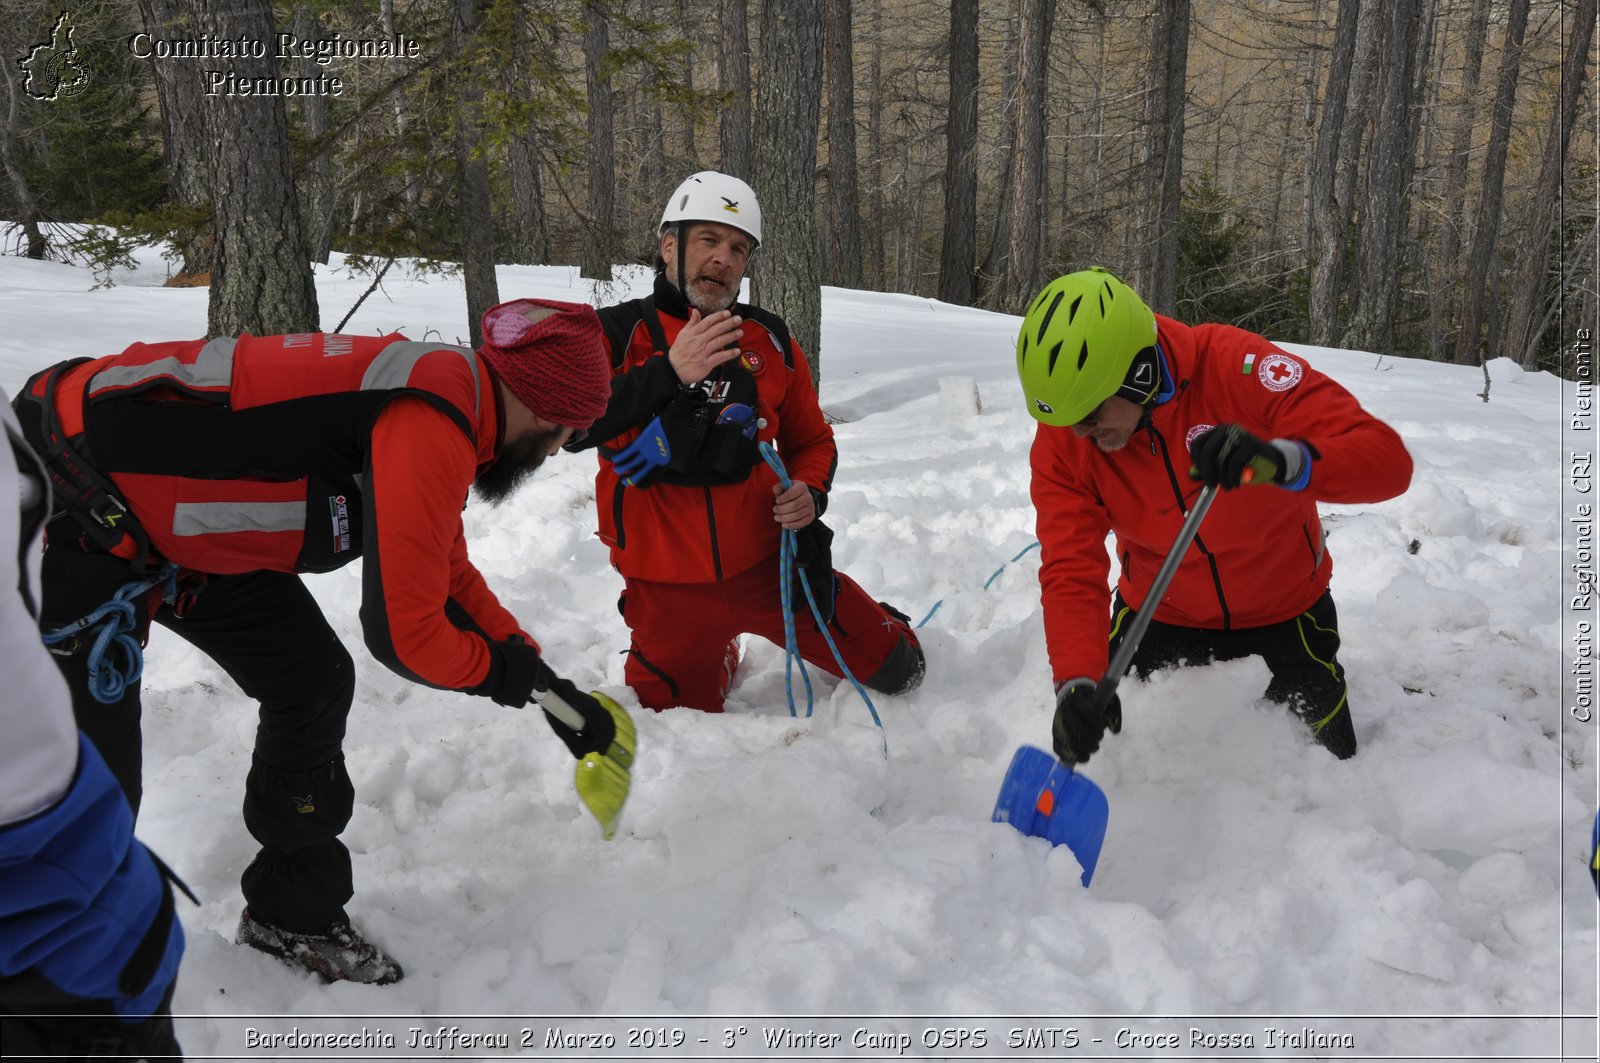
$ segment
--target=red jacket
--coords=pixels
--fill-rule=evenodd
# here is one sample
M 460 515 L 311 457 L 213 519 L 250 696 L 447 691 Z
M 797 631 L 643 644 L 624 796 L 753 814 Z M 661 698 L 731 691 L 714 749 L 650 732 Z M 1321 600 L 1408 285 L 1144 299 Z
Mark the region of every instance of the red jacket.
M 1108 454 L 1068 429 L 1039 425 L 1031 452 L 1032 490 L 1042 551 L 1041 586 L 1047 644 L 1054 679 L 1100 678 L 1107 667 L 1110 605 L 1106 535 L 1111 530 L 1121 568 L 1116 587 L 1130 606 L 1138 608 L 1202 485 L 1188 477 L 1188 443 L 1207 427 L 1235 422 L 1263 439 L 1286 438 L 1306 443 L 1313 454 L 1309 483 L 1299 492 L 1272 486 L 1244 487 L 1219 494 L 1153 617 L 1163 623 L 1206 629 L 1248 628 L 1282 622 L 1308 609 L 1327 589 L 1332 569 L 1315 502 L 1356 503 L 1382 501 L 1405 491 L 1413 462 L 1396 432 L 1366 412 L 1348 391 L 1304 362 L 1251 332 L 1225 325 L 1188 326 L 1158 315 L 1159 344 L 1176 390 L 1122 450 Z
M 388 337 L 299 334 L 134 345 L 122 353 L 73 366 L 61 376 L 55 402 L 64 432 L 86 444 L 95 467 L 110 478 L 161 558 L 202 573 L 329 571 L 364 555 L 362 621 L 367 645 L 382 662 L 413 681 L 464 691 L 487 678 L 491 659 L 486 641 L 526 634 L 497 600 L 468 558 L 460 513 L 475 473 L 497 457 L 501 419 L 498 387 L 487 366 L 471 349 Z M 132 557 L 131 543 L 113 552 Z
M 613 389 L 607 412 L 591 431 L 588 441 L 602 445 L 596 484 L 600 537 L 611 549 L 612 564 L 626 577 L 665 582 L 711 582 L 736 575 L 778 554 L 781 530 L 772 513 L 776 474 L 758 456 L 738 481 L 695 486 L 659 481 L 641 489 L 622 484 L 606 456 L 633 441 L 647 423 L 684 390 L 667 360 L 666 351 L 687 322 L 687 308 L 675 289 L 659 277 L 653 298 L 606 308 L 599 312 L 612 345 Z M 747 374 L 754 379 L 757 414 L 764 422 L 755 440 L 773 441 L 790 477 L 824 493 L 830 488 L 838 454 L 831 429 L 822 413 L 805 356 L 777 317 L 741 304 L 733 310 L 744 318 L 741 358 L 725 364 L 708 381 L 713 384 Z M 656 339 L 642 313 L 652 316 L 663 332 Z

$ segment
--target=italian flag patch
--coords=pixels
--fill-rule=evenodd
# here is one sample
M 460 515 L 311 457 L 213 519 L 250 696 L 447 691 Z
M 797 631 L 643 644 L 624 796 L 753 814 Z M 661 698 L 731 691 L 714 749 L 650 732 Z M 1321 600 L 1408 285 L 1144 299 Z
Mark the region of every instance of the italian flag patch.
M 1241 373 L 1248 376 L 1253 370 L 1256 358 L 1255 353 L 1247 353 L 1244 357 Z

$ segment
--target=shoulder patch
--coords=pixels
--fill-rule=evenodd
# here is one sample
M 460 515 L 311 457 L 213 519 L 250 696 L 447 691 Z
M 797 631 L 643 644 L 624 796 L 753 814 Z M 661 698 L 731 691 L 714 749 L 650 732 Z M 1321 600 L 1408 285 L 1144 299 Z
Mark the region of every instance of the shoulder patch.
M 1263 386 L 1270 391 L 1279 392 L 1287 391 L 1297 385 L 1303 376 L 1304 370 L 1300 363 L 1286 355 L 1274 352 L 1259 360 L 1257 371 L 1257 376 Z

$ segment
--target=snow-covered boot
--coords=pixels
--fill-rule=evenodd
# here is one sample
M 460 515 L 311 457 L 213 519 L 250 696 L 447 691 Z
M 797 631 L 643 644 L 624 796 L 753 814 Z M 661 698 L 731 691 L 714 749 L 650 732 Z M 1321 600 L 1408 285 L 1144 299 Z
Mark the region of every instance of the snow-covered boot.
M 345 981 L 382 985 L 396 983 L 404 977 L 401 966 L 376 945 L 367 940 L 348 922 L 337 924 L 321 934 L 295 933 L 256 920 L 247 907 L 241 915 L 236 942 L 279 958 L 292 967 L 318 975 L 324 982 Z

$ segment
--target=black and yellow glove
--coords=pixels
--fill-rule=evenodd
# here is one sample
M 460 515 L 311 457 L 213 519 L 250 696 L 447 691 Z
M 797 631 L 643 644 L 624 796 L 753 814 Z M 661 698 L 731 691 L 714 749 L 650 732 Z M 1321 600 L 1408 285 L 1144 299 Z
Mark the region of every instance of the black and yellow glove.
M 1092 679 L 1081 678 L 1060 683 L 1056 690 L 1056 709 L 1052 729 L 1053 748 L 1058 759 L 1067 764 L 1086 762 L 1099 748 L 1101 740 L 1107 730 L 1114 734 L 1120 733 L 1122 720 L 1120 698 L 1114 694 L 1103 710 L 1095 707 L 1096 682 Z
M 631 787 L 631 770 L 636 748 L 636 733 L 630 717 L 618 703 L 600 692 L 582 693 L 570 681 L 552 676 L 547 689 L 533 691 L 532 697 L 540 703 L 551 727 L 578 759 L 574 783 L 581 801 L 597 819 L 607 840 L 615 836 L 617 823 Z
M 1310 456 L 1303 444 L 1283 439 L 1263 440 L 1237 424 L 1223 424 L 1198 435 L 1189 447 L 1193 463 L 1189 471 L 1189 478 L 1229 490 L 1245 485 L 1275 485 L 1295 490 L 1303 488 L 1309 476 Z

